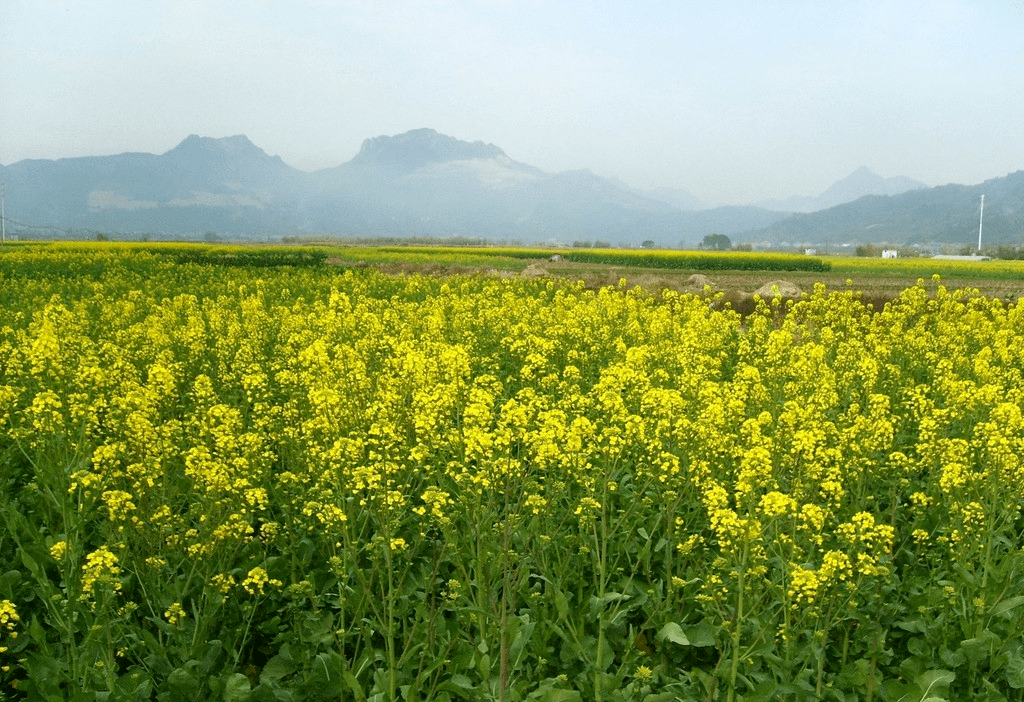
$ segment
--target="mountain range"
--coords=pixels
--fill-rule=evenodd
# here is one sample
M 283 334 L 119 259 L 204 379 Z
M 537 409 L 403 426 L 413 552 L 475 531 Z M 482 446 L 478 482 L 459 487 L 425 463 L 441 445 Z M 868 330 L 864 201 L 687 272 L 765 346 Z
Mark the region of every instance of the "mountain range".
M 872 172 L 866 167 L 860 167 L 849 176 L 836 182 L 821 194 L 815 197 L 794 196 L 781 200 L 767 200 L 756 204 L 761 207 L 777 211 L 807 213 L 822 210 L 856 200 L 867 195 L 898 195 L 908 191 L 927 188 L 925 183 L 902 176 L 885 178 Z
M 461 141 L 428 128 L 365 140 L 356 156 L 339 167 L 303 172 L 270 155 L 242 135 L 217 139 L 191 135 L 165 154 L 128 153 L 112 156 L 22 161 L 0 168 L 6 187 L 7 229 L 28 236 L 84 237 L 99 232 L 118 237 L 197 238 L 211 232 L 228 239 L 263 239 L 297 235 L 347 237 L 457 236 L 538 243 L 567 243 L 577 240 L 602 240 L 629 247 L 650 239 L 660 246 L 696 245 L 709 233 L 727 234 L 735 242 L 778 243 L 971 241 L 969 221 L 977 216 L 975 192 L 992 193 L 995 238 L 1013 239 L 1024 234 L 1024 172 L 978 185 L 931 188 L 907 178 L 881 178 L 863 167 L 816 197 L 764 202 L 758 206 L 710 208 L 688 192 L 670 189 L 638 190 L 586 170 L 550 173 L 514 160 L 494 144 Z
M 981 196 L 985 196 L 983 227 L 983 246 L 1024 244 L 1024 170 L 972 186 L 952 184 L 931 188 L 914 190 L 894 196 L 867 196 L 817 212 L 793 215 L 768 226 L 758 234 L 764 241 L 827 244 L 882 242 L 903 245 L 924 245 L 944 244 L 958 247 L 977 245 L 981 215 Z

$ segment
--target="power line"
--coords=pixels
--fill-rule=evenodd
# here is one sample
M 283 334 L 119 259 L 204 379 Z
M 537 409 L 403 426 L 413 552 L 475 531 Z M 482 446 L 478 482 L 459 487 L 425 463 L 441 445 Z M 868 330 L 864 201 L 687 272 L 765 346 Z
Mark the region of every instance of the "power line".
M 33 225 L 13 220 L 4 216 L 0 216 L 0 220 L 3 220 L 4 226 L 8 223 L 22 227 L 33 229 L 56 231 L 70 234 L 72 230 L 68 229 L 65 230 L 53 225 Z

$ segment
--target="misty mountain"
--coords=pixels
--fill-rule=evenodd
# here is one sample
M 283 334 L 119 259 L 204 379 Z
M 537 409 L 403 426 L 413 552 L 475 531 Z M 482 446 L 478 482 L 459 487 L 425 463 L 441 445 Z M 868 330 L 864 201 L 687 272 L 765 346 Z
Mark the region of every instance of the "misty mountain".
M 163 155 L 131 153 L 116 156 L 24 161 L 5 167 L 8 219 L 33 227 L 58 229 L 57 235 L 103 232 L 123 236 L 194 237 L 208 231 L 234 238 L 259 238 L 298 234 L 336 236 L 461 236 L 558 242 L 601 239 L 631 246 L 649 238 L 666 247 L 698 242 L 709 232 L 739 237 L 784 218 L 784 214 L 756 208 L 727 208 L 687 213 L 670 203 L 583 170 L 551 174 L 514 160 L 494 144 L 461 141 L 430 129 L 418 129 L 399 135 L 368 138 L 350 162 L 312 173 L 300 171 L 265 153 L 244 136 L 213 139 L 193 135 Z
M 686 211 L 694 211 L 708 209 L 708 205 L 699 198 L 684 190 L 665 187 L 640 191 L 638 192 L 646 197 L 664 202 L 678 209 Z
M 231 239 L 260 239 L 294 235 L 345 237 L 463 236 L 554 243 L 601 239 L 617 245 L 637 245 L 648 238 L 661 246 L 695 245 L 710 233 L 726 234 L 735 242 L 807 244 L 861 242 L 969 244 L 976 241 L 979 195 L 986 194 L 985 243 L 1024 242 L 1024 171 L 973 186 L 951 185 L 927 189 L 908 179 L 885 179 L 861 168 L 812 200 L 819 204 L 852 198 L 865 190 L 916 188 L 899 194 L 872 194 L 810 213 L 793 214 L 760 207 L 695 208 L 703 204 L 683 191 L 641 191 L 584 170 L 551 174 L 515 160 L 494 144 L 461 141 L 430 129 L 418 129 L 401 135 L 368 138 L 350 162 L 311 173 L 295 169 L 242 136 L 214 139 L 192 135 L 164 154 L 127 153 L 113 156 L 23 161 L 2 167 L 9 232 L 30 236 L 87 237 L 97 232 L 117 237 L 198 238 L 211 231 Z
M 409 171 L 433 163 L 482 159 L 507 158 L 506 154 L 497 146 L 479 141 L 471 143 L 459 140 L 439 133 L 432 129 L 422 128 L 395 136 L 380 136 L 364 140 L 360 150 L 350 163 L 354 166 L 368 166 L 376 168 L 392 168 L 403 171 Z
M 308 176 L 260 150 L 243 135 L 216 140 L 193 135 L 162 156 L 135 152 L 113 156 L 21 161 L 6 168 L 8 218 L 31 226 L 130 233 L 145 232 L 179 235 L 207 231 L 237 232 L 241 228 L 263 235 L 287 225 Z
M 639 196 L 667 204 L 673 208 L 685 211 L 694 211 L 708 209 L 708 205 L 704 201 L 685 190 L 665 187 L 644 190 L 631 187 L 617 178 L 611 177 L 607 179 L 621 189 L 628 190 Z
M 815 197 L 795 196 L 780 200 L 768 200 L 760 202 L 755 206 L 777 211 L 808 213 L 822 210 L 853 201 L 868 195 L 896 195 L 913 190 L 927 188 L 927 184 L 902 176 L 887 178 L 877 175 L 865 167 L 861 167 L 845 178 L 838 181 L 821 194 Z
M 1024 170 L 1000 178 L 990 179 L 981 184 L 970 186 L 952 184 L 933 188 L 913 190 L 899 195 L 887 196 L 869 196 L 818 212 L 794 215 L 768 226 L 756 235 L 760 241 L 803 243 L 867 243 L 918 244 L 940 243 L 956 245 L 977 245 L 981 195 L 985 195 L 983 245 L 1020 244 L 1024 239 Z

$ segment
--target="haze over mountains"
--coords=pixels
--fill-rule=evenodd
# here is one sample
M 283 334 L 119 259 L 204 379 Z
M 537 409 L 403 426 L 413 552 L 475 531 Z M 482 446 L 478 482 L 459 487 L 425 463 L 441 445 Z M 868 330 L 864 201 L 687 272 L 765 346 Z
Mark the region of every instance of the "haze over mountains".
M 735 242 L 806 244 L 833 242 L 966 243 L 976 240 L 977 200 L 986 193 L 986 241 L 1014 241 L 1024 239 L 1024 171 L 974 186 L 931 188 L 907 178 L 881 178 L 863 167 L 816 197 L 797 197 L 746 207 L 709 207 L 685 191 L 666 189 L 641 191 L 584 170 L 551 174 L 514 160 L 493 144 L 462 141 L 427 128 L 367 139 L 352 161 L 312 173 L 294 169 L 241 136 L 213 139 L 192 135 L 163 155 L 128 153 L 113 156 L 23 161 L 0 168 L 0 177 L 5 181 L 8 230 L 24 234 L 84 237 L 97 232 L 121 237 L 198 238 L 211 232 L 230 239 L 261 239 L 300 235 L 344 237 L 458 236 L 539 243 L 605 240 L 616 245 L 637 245 L 648 239 L 660 246 L 696 245 L 709 233 L 727 234 Z
M 898 195 L 908 191 L 927 188 L 925 183 L 901 176 L 886 178 L 873 173 L 866 167 L 860 167 L 849 176 L 835 183 L 819 196 L 813 197 L 793 196 L 783 200 L 769 200 L 756 203 L 761 207 L 778 211 L 807 213 L 822 210 L 856 200 L 867 195 Z

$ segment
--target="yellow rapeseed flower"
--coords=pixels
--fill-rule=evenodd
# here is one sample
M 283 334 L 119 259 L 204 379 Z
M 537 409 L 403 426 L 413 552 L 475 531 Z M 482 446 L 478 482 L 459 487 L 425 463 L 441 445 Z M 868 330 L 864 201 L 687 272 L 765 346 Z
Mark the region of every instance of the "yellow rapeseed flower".
M 165 611 L 164 615 L 170 624 L 176 624 L 182 620 L 185 616 L 185 612 L 180 603 L 175 602 Z
M 52 558 L 56 561 L 62 561 L 67 551 L 67 545 L 66 541 L 62 540 L 55 543 L 50 547 L 49 552 Z
M 269 586 L 274 587 L 280 587 L 283 583 L 279 580 L 270 578 L 266 570 L 261 567 L 255 567 L 249 571 L 247 576 L 242 583 L 242 587 L 250 594 L 257 595 L 261 595 L 265 594 L 265 587 Z
M 80 599 L 85 600 L 91 597 L 95 597 L 100 589 L 108 589 L 117 592 L 121 590 L 119 558 L 105 546 L 98 549 L 86 555 L 86 561 L 82 568 L 82 592 Z

